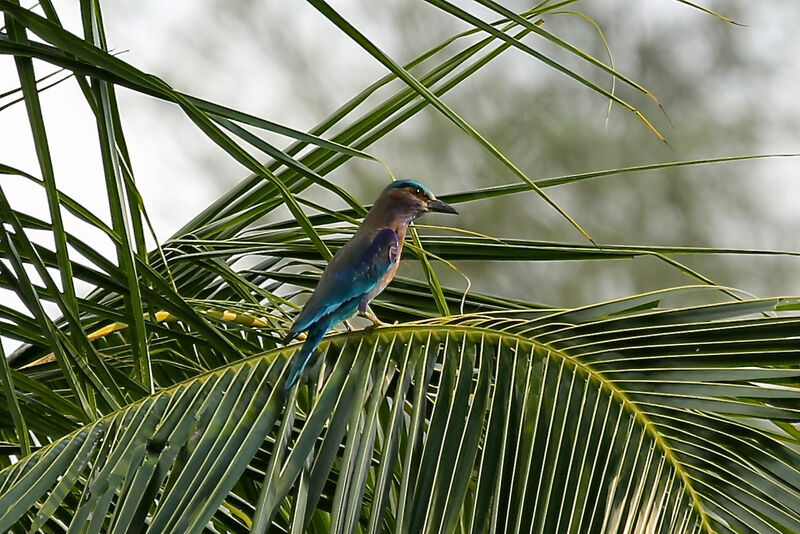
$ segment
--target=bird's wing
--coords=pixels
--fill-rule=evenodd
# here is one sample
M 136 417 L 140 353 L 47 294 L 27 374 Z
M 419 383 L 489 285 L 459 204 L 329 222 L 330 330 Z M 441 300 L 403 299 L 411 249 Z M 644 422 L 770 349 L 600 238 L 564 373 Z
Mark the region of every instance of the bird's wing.
M 385 228 L 378 232 L 369 247 L 362 253 L 349 272 L 340 270 L 336 277 L 343 281 L 352 280 L 351 290 L 349 296 L 354 297 L 369 292 L 389 270 L 397 260 L 399 244 L 398 236 L 393 229 Z
M 356 249 L 342 250 L 331 262 L 321 278 L 314 292 L 294 323 L 287 339 L 291 339 L 301 332 L 306 330 L 323 317 L 332 313 L 345 302 L 365 294 L 374 288 L 398 259 L 399 241 L 397 235 L 393 229 L 385 228 L 376 233 L 369 245 L 359 254 Z

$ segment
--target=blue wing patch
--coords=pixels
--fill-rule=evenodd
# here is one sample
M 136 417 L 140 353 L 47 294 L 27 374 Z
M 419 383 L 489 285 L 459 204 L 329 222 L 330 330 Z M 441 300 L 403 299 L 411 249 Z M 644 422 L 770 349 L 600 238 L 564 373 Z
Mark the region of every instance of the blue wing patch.
M 297 382 L 314 353 L 317 346 L 326 332 L 338 322 L 348 318 L 357 311 L 361 299 L 376 287 L 398 259 L 399 243 L 397 234 L 392 229 L 384 228 L 378 232 L 367 248 L 349 265 L 331 262 L 329 268 L 336 269 L 331 277 L 327 268 L 314 293 L 294 323 L 285 342 L 289 341 L 303 331 L 308 330 L 308 336 L 301 349 L 294 357 L 284 388 L 288 390 Z
M 369 247 L 365 250 L 352 267 L 337 274 L 337 278 L 344 282 L 351 281 L 353 285 L 350 295 L 354 297 L 361 294 L 368 293 L 390 269 L 397 259 L 399 244 L 397 235 L 392 229 L 384 228 L 378 233 Z
M 391 229 L 385 228 L 377 233 L 370 244 L 349 264 L 334 266 L 331 262 L 330 267 L 337 269 L 332 273 L 324 273 L 314 293 L 294 323 L 286 340 L 291 340 L 301 332 L 307 330 L 324 317 L 335 314 L 336 310 L 346 302 L 369 293 L 380 281 L 398 259 L 399 242 L 397 234 Z

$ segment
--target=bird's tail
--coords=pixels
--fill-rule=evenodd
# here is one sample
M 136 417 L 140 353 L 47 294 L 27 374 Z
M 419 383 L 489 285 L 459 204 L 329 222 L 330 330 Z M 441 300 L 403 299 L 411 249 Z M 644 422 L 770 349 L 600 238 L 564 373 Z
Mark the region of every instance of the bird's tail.
M 295 354 L 289 374 L 284 386 L 286 390 L 291 389 L 300 377 L 303 371 L 309 362 L 316 348 L 327 330 L 327 328 L 312 327 L 308 332 L 304 343 L 299 352 Z

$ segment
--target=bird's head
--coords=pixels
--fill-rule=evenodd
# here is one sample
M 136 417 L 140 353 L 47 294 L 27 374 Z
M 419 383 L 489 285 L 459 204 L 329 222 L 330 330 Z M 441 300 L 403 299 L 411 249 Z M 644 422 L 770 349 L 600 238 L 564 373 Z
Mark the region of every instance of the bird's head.
M 382 210 L 387 210 L 399 216 L 405 216 L 412 220 L 427 212 L 435 212 L 453 214 L 459 213 L 448 204 L 436 198 L 430 190 L 421 183 L 411 180 L 404 180 L 394 182 L 385 188 L 374 205 L 380 206 Z

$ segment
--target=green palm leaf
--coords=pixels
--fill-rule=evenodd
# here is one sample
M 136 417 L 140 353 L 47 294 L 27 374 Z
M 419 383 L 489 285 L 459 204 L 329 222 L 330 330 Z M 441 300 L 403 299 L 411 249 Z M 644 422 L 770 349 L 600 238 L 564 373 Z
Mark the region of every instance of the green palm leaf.
M 798 350 L 796 317 L 779 315 L 766 320 L 753 313 L 774 311 L 780 303 L 768 300 L 618 314 L 619 310 L 664 297 L 656 294 L 531 318 L 527 312 L 471 316 L 329 337 L 308 388 L 288 398 L 280 383 L 294 346 L 261 355 L 202 374 L 111 414 L 47 446 L 0 473 L 1 528 L 16 524 L 43 527 L 56 509 L 79 526 L 92 517 L 95 530 L 200 532 L 210 524 L 279 529 L 329 523 L 335 531 L 467 531 L 603 532 L 790 531 L 800 529 L 800 457 L 797 437 L 780 426 L 800 422 L 797 404 L 799 370 L 789 354 Z

